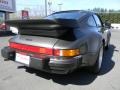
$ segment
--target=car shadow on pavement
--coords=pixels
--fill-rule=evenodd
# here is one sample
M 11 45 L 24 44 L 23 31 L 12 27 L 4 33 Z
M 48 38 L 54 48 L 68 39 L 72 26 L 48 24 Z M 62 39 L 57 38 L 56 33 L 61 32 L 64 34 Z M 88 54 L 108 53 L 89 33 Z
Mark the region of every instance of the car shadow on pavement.
M 114 52 L 118 50 L 115 50 L 116 47 L 114 45 L 110 45 L 108 50 L 105 50 L 104 54 L 103 61 L 100 73 L 99 74 L 99 75 L 103 75 L 111 71 L 113 68 L 115 64 L 115 63 L 112 59 Z
M 29 68 L 26 67 L 25 70 L 26 68 L 26 72 L 28 72 L 32 74 L 36 74 L 34 75 L 44 78 L 48 80 L 51 80 L 56 83 L 63 85 L 73 84 L 74 85 L 86 85 L 90 84 L 96 79 L 98 75 L 90 73 L 89 71 L 88 73 L 86 69 L 77 70 L 74 72 L 70 74 L 66 75 L 48 74 L 50 73 L 41 72 L 41 71 Z M 99 75 L 103 75 L 109 72 L 110 71 L 111 71 L 115 64 L 112 60 L 113 52 L 114 54 L 115 47 L 114 45 L 110 45 L 109 50 L 107 51 L 105 51 L 103 61 L 102 67 L 101 71 Z
M 56 83 L 63 85 L 73 84 L 74 85 L 87 85 L 91 83 L 96 79 L 97 75 L 89 73 L 86 71 L 84 70 L 86 69 L 78 70 L 74 71 L 73 73 L 65 75 L 51 74 L 47 73 L 37 70 L 29 68 L 26 67 L 25 70 L 26 68 L 26 72 L 28 72 L 32 74 L 36 74 L 35 75 L 43 78 L 49 80 L 51 80 Z

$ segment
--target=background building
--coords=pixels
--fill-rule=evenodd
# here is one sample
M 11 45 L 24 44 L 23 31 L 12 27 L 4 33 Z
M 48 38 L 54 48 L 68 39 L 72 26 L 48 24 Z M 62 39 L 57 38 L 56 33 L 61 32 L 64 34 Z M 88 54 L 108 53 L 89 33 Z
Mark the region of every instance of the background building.
M 0 31 L 7 30 L 8 30 L 8 28 L 5 24 L 5 20 L 8 20 L 9 18 L 9 13 L 14 13 L 16 11 L 15 0 L 0 0 Z

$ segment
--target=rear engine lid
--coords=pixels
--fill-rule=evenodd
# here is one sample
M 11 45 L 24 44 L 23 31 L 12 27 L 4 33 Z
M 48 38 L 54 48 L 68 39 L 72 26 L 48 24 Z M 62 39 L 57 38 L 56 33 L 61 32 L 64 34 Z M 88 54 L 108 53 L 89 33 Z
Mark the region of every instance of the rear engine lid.
M 18 35 L 15 37 L 10 39 L 10 42 L 15 42 L 15 43 L 28 45 L 42 47 L 49 48 L 53 48 L 56 43 L 57 43 L 58 39 L 54 38 L 43 37 L 33 36 L 22 35 Z

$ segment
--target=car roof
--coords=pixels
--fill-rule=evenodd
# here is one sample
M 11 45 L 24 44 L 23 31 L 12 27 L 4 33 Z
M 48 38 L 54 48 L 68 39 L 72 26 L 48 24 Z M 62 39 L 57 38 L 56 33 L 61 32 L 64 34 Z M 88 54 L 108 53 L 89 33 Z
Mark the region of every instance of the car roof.
M 66 13 L 76 13 L 74 12 L 79 13 L 86 13 L 87 15 L 90 14 L 88 15 L 94 14 L 95 14 L 95 13 L 91 11 L 79 10 L 68 10 L 66 11 L 61 11 L 53 13 L 53 14 Z
M 68 14 L 66 13 L 72 13 L 70 14 L 75 13 L 76 13 L 74 17 L 70 16 L 66 18 L 69 19 L 81 20 L 80 19 L 82 20 L 84 17 L 89 16 L 95 14 L 94 12 L 82 10 L 69 10 L 65 11 L 62 11 L 56 12 L 52 14 L 47 16 L 46 18 L 48 19 L 52 18 L 50 19 L 55 19 L 56 16 L 53 16 L 59 14 L 63 14 L 63 18 L 64 17 L 64 13 Z M 76 14 L 80 15 L 81 16 L 76 16 Z M 60 17 L 59 15 L 58 17 Z M 62 16 L 61 15 L 61 17 L 62 17 Z M 71 17 L 72 17 L 72 18 L 71 19 Z

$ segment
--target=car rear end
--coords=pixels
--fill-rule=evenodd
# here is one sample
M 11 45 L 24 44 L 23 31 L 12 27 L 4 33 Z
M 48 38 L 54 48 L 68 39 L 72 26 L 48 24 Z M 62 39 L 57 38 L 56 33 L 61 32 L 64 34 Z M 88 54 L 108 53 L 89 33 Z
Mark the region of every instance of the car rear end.
M 53 21 L 47 20 L 47 24 L 45 19 L 40 21 L 36 20 L 27 20 L 25 21 L 8 21 L 8 24 L 14 25 L 18 27 L 19 33 L 20 34 L 14 37 L 9 40 L 9 48 L 8 52 L 4 52 L 4 49 L 2 53 L 2 54 L 4 58 L 8 58 L 6 54 L 10 53 L 14 56 L 14 59 L 15 61 L 25 65 L 26 66 L 44 71 L 52 73 L 62 74 L 66 74 L 73 71 L 74 70 L 80 66 L 81 62 L 81 58 L 80 51 L 78 48 L 74 47 L 70 48 L 70 45 L 74 42 L 75 38 L 74 35 L 73 34 L 70 34 L 73 30 L 72 30 L 73 28 L 68 26 L 64 26 L 56 23 L 56 21 Z M 69 36 L 69 38 L 64 38 L 67 40 L 63 40 L 63 37 L 67 36 L 65 35 Z M 63 45 L 65 45 L 61 47 L 58 44 L 59 43 Z M 66 25 L 70 25 L 69 22 L 70 24 L 69 20 Z M 72 39 L 68 39 L 71 37 L 72 37 Z M 57 45 L 60 47 L 58 47 L 55 45 Z M 11 53 L 12 52 L 10 51 L 14 52 L 15 53 Z M 60 19 L 59 22 L 61 21 Z M 71 26 L 73 26 L 72 24 Z M 69 35 L 67 35 L 68 33 Z M 8 56 L 10 56 L 9 54 Z

